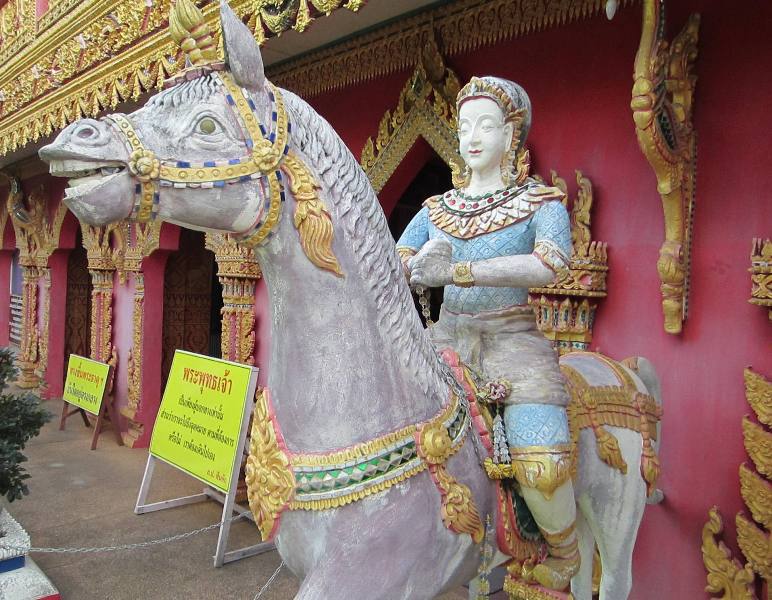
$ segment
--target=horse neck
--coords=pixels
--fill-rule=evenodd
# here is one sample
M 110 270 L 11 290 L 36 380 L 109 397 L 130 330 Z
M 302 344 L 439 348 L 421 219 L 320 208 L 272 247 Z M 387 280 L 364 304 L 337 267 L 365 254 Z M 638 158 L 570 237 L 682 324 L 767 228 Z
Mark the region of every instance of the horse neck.
M 291 451 L 324 452 L 355 444 L 424 420 L 436 413 L 448 398 L 447 369 L 437 355 L 420 325 L 384 216 L 367 178 L 329 125 L 322 120 L 313 135 L 322 139 L 308 142 L 299 153 L 323 187 L 319 194 L 330 210 L 335 230 L 334 250 L 345 276 L 338 277 L 313 265 L 303 253 L 292 220 L 294 201 L 290 196 L 276 235 L 258 253 L 269 295 L 271 310 L 271 357 L 268 384 L 280 426 Z

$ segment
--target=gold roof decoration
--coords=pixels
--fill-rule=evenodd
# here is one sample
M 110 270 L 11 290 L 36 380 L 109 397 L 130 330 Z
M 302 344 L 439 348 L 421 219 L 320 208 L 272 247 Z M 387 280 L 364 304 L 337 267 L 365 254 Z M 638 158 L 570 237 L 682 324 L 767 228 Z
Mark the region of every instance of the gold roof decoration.
M 165 81 L 185 69 L 185 62 L 173 34 L 197 39 L 191 60 L 217 61 L 211 57 L 219 37 L 219 4 L 211 0 L 186 0 L 175 25 L 169 25 L 172 0 L 148 2 L 113 0 L 57 0 L 35 23 L 35 0 L 11 0 L 0 7 L 1 30 L 10 32 L 0 36 L 0 157 L 85 117 L 92 117 L 125 101 L 136 100 L 143 94 L 162 87 Z M 264 29 L 261 14 L 287 10 L 303 5 L 309 9 L 309 18 L 326 15 L 339 8 L 356 10 L 364 4 L 363 0 L 295 0 L 285 4 L 274 0 L 231 0 L 230 5 L 240 18 L 251 25 L 258 41 L 277 35 L 285 29 Z M 192 11 L 201 12 L 204 25 L 212 32 L 212 43 L 199 39 L 198 32 L 189 19 Z M 286 29 L 297 24 L 291 19 Z

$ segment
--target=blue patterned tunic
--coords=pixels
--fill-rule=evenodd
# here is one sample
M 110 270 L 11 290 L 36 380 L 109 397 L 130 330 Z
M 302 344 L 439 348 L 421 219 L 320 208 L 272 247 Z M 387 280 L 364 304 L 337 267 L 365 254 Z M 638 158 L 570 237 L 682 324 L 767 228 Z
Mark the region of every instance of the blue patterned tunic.
M 521 406 L 518 428 L 511 418 L 507 424 L 508 434 L 517 445 L 563 442 L 567 428 L 564 408 L 568 398 L 553 348 L 536 326 L 535 317 L 528 304 L 528 290 L 524 288 L 474 286 L 467 288 L 449 285 L 444 290 L 444 302 L 439 320 L 431 330 L 432 337 L 439 348 L 450 346 L 460 354 L 462 360 L 490 379 L 506 378 L 512 385 L 512 392 L 506 403 Z M 471 261 L 474 276 L 474 263 L 497 257 L 532 254 L 557 273 L 567 270 L 571 253 L 571 235 L 567 211 L 560 201 L 563 195 L 559 190 L 530 180 L 525 185 L 480 198 L 469 198 L 454 190 L 429 199 L 407 227 L 397 245 L 401 253 L 414 254 L 430 239 L 445 238 L 452 244 L 452 262 Z M 556 420 L 565 425 L 555 428 Z

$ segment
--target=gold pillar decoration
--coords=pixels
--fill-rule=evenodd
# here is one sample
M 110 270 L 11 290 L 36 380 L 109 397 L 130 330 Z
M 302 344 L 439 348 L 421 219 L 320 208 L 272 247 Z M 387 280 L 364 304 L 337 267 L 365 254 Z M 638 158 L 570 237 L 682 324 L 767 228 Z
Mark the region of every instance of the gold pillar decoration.
M 115 271 L 114 255 L 111 246 L 111 234 L 120 230 L 121 225 L 112 225 L 104 227 L 94 227 L 81 222 L 82 242 L 87 252 L 88 268 L 92 283 L 91 324 L 90 357 L 95 360 L 106 362 L 110 359 L 113 350 L 112 343 L 112 312 L 113 278 Z
M 376 192 L 381 190 L 419 137 L 423 137 L 449 167 L 458 168 L 462 163 L 457 147 L 455 101 L 460 85 L 457 75 L 445 65 L 431 31 L 427 29 L 423 34 L 424 42 L 417 66 L 401 91 L 396 107 L 382 116 L 375 141 L 368 138 L 362 151 L 360 162 Z
M 44 291 L 42 305 L 42 322 L 41 331 L 45 332 L 49 332 L 50 314 L 50 301 L 51 279 L 51 271 L 48 267 L 39 269 L 38 277 L 42 282 Z M 38 357 L 36 367 L 36 375 L 42 380 L 48 365 L 48 335 L 43 335 L 38 337 Z M 43 381 L 40 385 L 44 385 Z
M 690 267 L 690 257 L 696 177 L 696 137 L 692 122 L 692 108 L 696 79 L 694 64 L 697 54 L 699 15 L 693 13 L 683 29 L 670 44 L 664 38 L 664 3 L 659 0 L 644 0 L 642 37 L 635 61 L 631 106 L 640 148 L 653 169 L 657 179 L 657 190 L 662 199 L 665 227 L 665 241 L 661 247 L 657 267 L 660 278 L 665 332 L 678 335 L 687 315 Z
M 51 217 L 48 211 L 48 190 L 43 186 L 36 187 L 26 198 L 18 178 L 1 174 L 11 186 L 6 205 L 14 228 L 23 280 L 21 348 L 17 362 L 20 372 L 17 382 L 18 387 L 30 389 L 38 386 L 47 366 L 48 334 L 48 295 L 43 304 L 43 329 L 39 330 L 38 295 L 39 279 L 47 273 L 48 259 L 58 246 L 61 228 L 67 209 L 61 201 Z M 50 292 L 50 278 L 47 286 L 44 280 L 44 291 Z M 40 363 L 41 339 L 44 362 Z
M 144 432 L 144 425 L 136 419 L 141 407 L 142 393 L 142 346 L 144 303 L 145 296 L 144 277 L 142 270 L 142 261 L 159 247 L 161 224 L 160 220 L 147 223 L 120 223 L 112 233 L 117 245 L 112 251 L 112 261 L 117 270 L 120 282 L 125 284 L 129 276 L 133 277 L 134 289 L 132 345 L 127 358 L 127 376 L 128 380 L 127 405 L 121 408 L 120 412 L 127 420 L 127 430 L 123 435 L 125 445 L 132 448 Z
M 37 367 L 39 346 L 38 341 L 37 314 L 38 290 L 38 269 L 34 266 L 20 263 L 22 270 L 22 333 L 19 357 L 17 361 L 20 373 L 15 383 L 20 387 L 27 389 L 37 387 L 40 381 L 36 371 Z
M 598 301 L 607 296 L 606 278 L 608 270 L 606 243 L 593 241 L 591 237 L 591 209 L 593 202 L 593 190 L 591 181 L 580 172 L 576 170 L 577 193 L 572 205 L 570 215 L 573 250 L 569 270 L 559 277 L 557 281 L 545 287 L 530 289 L 529 303 L 534 307 L 539 328 L 546 337 L 551 340 L 561 354 L 575 350 L 587 350 L 592 339 L 592 333 Z M 552 184 L 560 188 L 568 198 L 566 182 L 552 170 Z
M 206 238 L 206 247 L 215 253 L 215 257 L 218 267 L 218 278 L 223 288 L 223 296 L 221 344 L 222 358 L 250 365 L 254 365 L 255 331 L 255 319 L 254 308 L 256 284 L 261 275 L 261 271 L 251 248 L 238 244 L 229 235 L 207 233 Z
M 751 252 L 751 267 L 750 269 L 752 286 L 750 303 L 760 306 L 767 307 L 768 311 L 769 319 L 772 320 L 772 242 L 769 238 L 763 239 L 754 237 Z
M 726 600 L 759 600 L 754 591 L 756 575 L 765 581 L 767 590 L 772 582 L 772 539 L 769 534 L 772 527 L 772 444 L 772 383 L 750 369 L 744 369 L 746 398 L 756 416 L 757 422 L 746 416 L 743 420 L 744 443 L 754 469 L 746 463 L 740 466 L 740 492 L 752 518 L 741 512 L 736 515 L 737 542 L 747 562 L 744 566 L 733 557 L 731 551 L 718 538 L 722 532 L 723 524 L 717 506 L 710 510 L 710 519 L 703 529 L 702 555 L 708 575 L 706 591 L 712 594 L 724 594 L 720 597 Z

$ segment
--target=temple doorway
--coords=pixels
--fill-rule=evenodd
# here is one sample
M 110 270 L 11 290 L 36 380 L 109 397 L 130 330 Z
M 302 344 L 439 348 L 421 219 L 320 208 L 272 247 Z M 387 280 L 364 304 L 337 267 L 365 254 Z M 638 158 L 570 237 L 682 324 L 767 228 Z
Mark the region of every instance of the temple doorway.
M 434 154 L 414 178 L 401 196 L 388 218 L 389 227 L 394 239 L 397 241 L 414 216 L 419 212 L 425 200 L 432 196 L 443 193 L 452 188 L 452 181 L 451 170 L 438 155 Z M 439 288 L 432 288 L 430 296 L 430 306 L 432 319 L 436 320 L 439 315 L 439 311 L 443 298 L 443 290 Z M 420 315 L 420 307 L 414 294 L 415 303 Z
M 92 281 L 88 269 L 88 260 L 86 250 L 83 246 L 80 228 L 78 228 L 75 247 L 69 252 L 67 270 L 67 284 L 65 330 L 65 374 L 67 370 L 67 363 L 71 354 L 75 354 L 86 357 L 90 357 L 91 342 Z
M 223 305 L 222 288 L 217 277 L 214 253 L 206 249 L 204 233 L 181 228 L 180 234 L 179 249 L 170 255 L 165 266 L 164 287 L 162 369 L 162 381 L 166 382 L 175 350 L 180 349 L 220 358 L 221 317 L 220 312 Z

